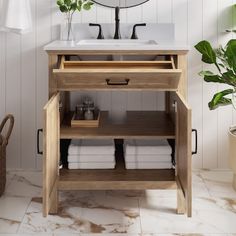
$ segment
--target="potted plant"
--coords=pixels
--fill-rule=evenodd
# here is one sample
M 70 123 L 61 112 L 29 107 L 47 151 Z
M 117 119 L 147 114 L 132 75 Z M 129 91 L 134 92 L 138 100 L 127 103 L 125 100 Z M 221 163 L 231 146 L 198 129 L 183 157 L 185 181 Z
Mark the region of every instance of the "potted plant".
M 92 6 L 94 3 L 89 0 L 58 0 L 57 3 L 58 6 L 61 12 L 65 14 L 65 24 L 64 24 L 66 36 L 66 40 L 69 41 L 73 41 L 74 39 L 72 23 L 72 19 L 74 14 L 77 10 L 79 13 L 82 9 L 86 10 L 90 10 Z
M 209 42 L 204 40 L 198 43 L 195 47 L 202 55 L 202 61 L 208 64 L 212 64 L 216 67 L 217 71 L 216 73 L 208 70 L 203 70 L 198 74 L 203 77 L 204 81 L 208 82 L 225 84 L 230 87 L 222 91 L 216 93 L 208 104 L 210 110 L 213 110 L 219 107 L 232 104 L 236 110 L 236 39 L 231 39 L 224 48 L 221 46 L 214 50 Z M 233 182 L 233 186 L 236 191 L 236 126 L 232 126 L 229 130 L 229 138 L 230 146 L 229 144 L 230 152 L 230 157 L 229 162 L 232 169 L 234 173 Z

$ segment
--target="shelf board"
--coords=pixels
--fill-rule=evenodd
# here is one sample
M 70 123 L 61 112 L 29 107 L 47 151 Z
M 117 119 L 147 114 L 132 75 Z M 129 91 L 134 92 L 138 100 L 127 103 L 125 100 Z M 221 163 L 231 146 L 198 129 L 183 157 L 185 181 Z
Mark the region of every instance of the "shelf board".
M 109 112 L 101 111 L 99 127 L 95 128 L 75 128 L 70 126 L 71 116 L 72 118 L 73 113 L 67 114 L 61 126 L 61 131 L 60 135 L 61 139 L 76 139 L 81 138 L 85 139 L 104 138 L 129 139 L 145 139 L 152 138 L 175 139 L 175 128 L 173 123 L 169 115 L 164 111 L 127 111 L 125 119 L 119 123 L 112 121 L 109 115 Z
M 131 190 L 154 189 L 176 189 L 175 175 L 175 171 L 173 169 L 151 170 L 128 170 L 124 169 L 104 170 L 73 170 L 61 169 L 58 184 L 58 189 L 61 190 L 119 190 Z

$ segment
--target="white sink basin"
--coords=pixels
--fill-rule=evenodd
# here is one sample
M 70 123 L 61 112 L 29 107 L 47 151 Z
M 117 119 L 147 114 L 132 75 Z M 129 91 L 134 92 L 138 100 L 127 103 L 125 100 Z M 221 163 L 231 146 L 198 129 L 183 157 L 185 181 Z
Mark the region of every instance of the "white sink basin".
M 103 46 L 134 46 L 151 45 L 155 45 L 158 43 L 154 40 L 142 40 L 136 39 L 138 40 L 124 39 L 111 39 L 99 40 L 89 39 L 87 40 L 80 40 L 77 44 L 77 45 L 81 45 L 100 46 L 98 45 Z

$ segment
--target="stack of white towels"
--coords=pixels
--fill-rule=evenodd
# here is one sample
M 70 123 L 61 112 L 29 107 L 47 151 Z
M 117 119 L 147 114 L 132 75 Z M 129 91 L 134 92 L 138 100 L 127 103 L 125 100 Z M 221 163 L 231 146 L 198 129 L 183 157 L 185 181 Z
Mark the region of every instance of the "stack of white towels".
M 114 169 L 115 167 L 115 152 L 114 141 L 112 140 L 81 140 L 77 139 L 79 140 L 72 140 L 68 150 L 68 168 L 71 169 Z
M 172 167 L 172 158 L 171 156 L 172 150 L 167 140 L 126 140 L 125 142 L 124 151 L 125 163 L 126 169 L 171 169 Z

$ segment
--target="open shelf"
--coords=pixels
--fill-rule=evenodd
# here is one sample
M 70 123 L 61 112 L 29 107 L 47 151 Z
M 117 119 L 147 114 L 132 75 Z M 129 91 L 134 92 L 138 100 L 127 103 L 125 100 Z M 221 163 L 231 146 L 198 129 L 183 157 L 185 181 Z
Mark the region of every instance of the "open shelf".
M 101 138 L 126 139 L 145 139 L 152 138 L 175 139 L 175 128 L 170 116 L 163 111 L 130 111 L 126 112 L 126 115 L 122 122 L 117 123 L 113 121 L 110 117 L 108 112 L 102 111 L 100 116 L 100 120 L 99 127 L 95 128 L 75 128 L 70 126 L 71 116 L 72 118 L 73 112 L 67 115 L 62 123 L 60 137 L 63 139 L 76 139 L 80 138 L 87 139 Z
M 61 169 L 58 184 L 59 190 L 115 190 L 131 190 L 154 189 L 176 189 L 175 175 L 175 171 L 173 169 L 151 170 L 128 170 L 124 169 L 104 170 L 73 170 Z

